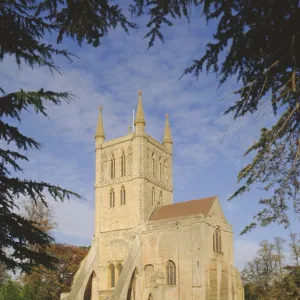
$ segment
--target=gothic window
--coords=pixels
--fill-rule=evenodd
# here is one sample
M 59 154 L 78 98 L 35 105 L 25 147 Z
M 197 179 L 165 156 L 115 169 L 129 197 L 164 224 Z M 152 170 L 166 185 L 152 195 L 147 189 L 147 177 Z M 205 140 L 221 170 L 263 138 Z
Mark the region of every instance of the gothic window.
M 169 260 L 166 265 L 167 285 L 176 285 L 176 267 L 174 262 L 170 260 Z
M 120 194 L 121 198 L 120 196 L 121 200 L 121 205 L 125 205 L 126 203 L 126 191 L 124 186 L 122 186 L 121 189 L 121 196 Z
M 152 176 L 154 179 L 155 175 L 155 170 L 156 172 L 155 167 L 155 157 L 153 152 L 152 157 Z
M 221 232 L 219 228 L 217 228 L 214 233 L 213 238 L 213 251 L 218 252 L 222 252 L 221 241 Z
M 159 199 L 159 203 L 162 204 L 163 196 L 163 194 L 161 190 L 160 192 Z
M 114 155 L 112 155 L 111 160 L 111 172 L 110 176 L 111 174 L 111 179 L 114 179 L 115 177 L 115 159 Z
M 155 203 L 155 189 L 153 186 L 152 191 L 152 205 L 156 204 Z
M 117 267 L 118 273 L 118 277 L 120 277 L 122 270 L 123 269 L 122 264 L 119 264 Z
M 121 177 L 127 176 L 126 175 L 126 157 L 124 152 L 123 150 L 121 157 Z
M 162 181 L 163 179 L 163 164 L 162 159 L 160 156 L 159 163 L 159 180 Z
M 115 205 L 115 194 L 114 189 L 111 189 L 110 192 L 110 207 L 114 207 Z
M 168 161 L 167 158 L 164 162 L 165 168 L 165 177 L 167 183 L 168 181 Z
M 115 287 L 115 267 L 112 263 L 109 267 L 109 287 L 113 287 L 111 288 Z

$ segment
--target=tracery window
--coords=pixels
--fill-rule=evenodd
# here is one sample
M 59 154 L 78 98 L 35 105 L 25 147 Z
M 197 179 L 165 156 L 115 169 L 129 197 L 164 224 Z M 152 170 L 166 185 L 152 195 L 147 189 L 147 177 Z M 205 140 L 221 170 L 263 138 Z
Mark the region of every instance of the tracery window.
M 153 187 L 152 190 L 152 205 L 156 204 L 155 203 L 155 187 Z
M 174 262 L 170 260 L 169 260 L 166 265 L 167 285 L 176 285 L 176 266 Z
M 115 205 L 115 194 L 114 189 L 111 189 L 110 192 L 110 207 L 114 207 Z
M 121 157 L 121 177 L 127 176 L 126 175 L 126 157 L 124 152 L 123 150 Z
M 111 179 L 114 179 L 115 177 L 115 158 L 114 154 L 112 154 L 111 161 L 111 172 L 110 176 L 111 174 Z
M 126 203 L 126 191 L 124 186 L 122 186 L 121 189 L 121 194 L 120 192 L 121 196 L 120 194 L 121 198 L 120 196 L 121 200 L 121 205 L 125 205 Z
M 110 282 L 109 286 L 113 288 L 114 286 L 115 288 L 115 267 L 112 263 L 109 267 L 109 282 L 110 280 L 109 284 Z
M 217 228 L 214 233 L 213 238 L 213 251 L 218 252 L 222 252 L 221 237 L 221 232 L 219 228 Z

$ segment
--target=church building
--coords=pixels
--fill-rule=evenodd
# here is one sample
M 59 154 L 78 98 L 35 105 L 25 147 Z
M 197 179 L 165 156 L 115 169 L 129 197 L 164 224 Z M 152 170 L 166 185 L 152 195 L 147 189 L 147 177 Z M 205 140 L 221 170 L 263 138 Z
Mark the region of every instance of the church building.
M 146 123 L 142 101 L 142 92 L 139 90 L 134 130 L 129 130 L 128 134 L 122 137 L 106 141 L 102 117 L 102 107 L 100 109 L 95 139 L 95 233 L 89 252 L 82 262 L 74 278 L 70 293 L 61 294 L 61 300 L 244 300 L 244 292 L 239 272 L 234 266 L 233 231 L 224 214 L 217 196 L 181 202 L 173 204 L 172 153 L 173 144 L 168 113 L 166 116 L 163 143 L 158 141 L 145 132 Z

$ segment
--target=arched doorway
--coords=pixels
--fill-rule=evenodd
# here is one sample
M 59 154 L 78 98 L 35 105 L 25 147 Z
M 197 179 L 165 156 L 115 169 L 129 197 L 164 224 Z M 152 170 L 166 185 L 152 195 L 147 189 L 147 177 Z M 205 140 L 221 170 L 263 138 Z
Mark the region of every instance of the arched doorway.
M 127 300 L 137 300 L 136 297 L 136 281 L 137 273 L 138 275 L 137 269 L 135 269 L 132 275 L 128 290 L 127 296 Z
M 93 279 L 96 278 L 96 272 L 95 274 L 94 270 L 90 277 L 86 286 L 85 292 L 84 295 L 84 299 L 82 300 L 93 300 Z

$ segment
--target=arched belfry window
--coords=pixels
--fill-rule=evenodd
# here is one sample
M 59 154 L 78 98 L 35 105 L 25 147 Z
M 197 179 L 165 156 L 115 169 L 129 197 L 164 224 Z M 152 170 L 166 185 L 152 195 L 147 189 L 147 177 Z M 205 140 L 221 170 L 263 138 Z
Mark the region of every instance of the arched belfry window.
M 152 205 L 156 204 L 155 203 L 155 187 L 153 187 L 152 190 Z
M 155 175 L 155 171 L 156 173 L 155 166 L 155 156 L 153 152 L 152 157 L 152 176 L 154 179 Z
M 213 250 L 216 252 L 222 252 L 221 237 L 221 232 L 219 228 L 217 228 L 214 233 L 213 238 Z
M 162 181 L 163 179 L 163 162 L 161 157 L 160 156 L 159 163 L 159 180 Z
M 124 186 L 121 187 L 121 193 L 120 194 L 121 198 L 120 196 L 121 200 L 121 205 L 125 205 L 126 203 L 126 191 Z
M 165 172 L 165 176 L 164 174 L 165 178 L 165 181 L 168 182 L 168 178 L 169 180 L 168 175 L 168 171 L 169 173 L 168 166 L 168 161 L 167 158 L 164 162 Z
M 115 205 L 115 194 L 114 189 L 111 189 L 110 192 L 110 207 L 114 207 Z
M 168 260 L 166 266 L 166 271 L 167 285 L 176 285 L 176 266 L 174 262 L 170 260 Z
M 115 158 L 114 154 L 112 154 L 111 161 L 111 179 L 114 179 L 115 177 Z
M 115 288 L 115 267 L 112 263 L 109 267 L 109 287 L 113 288 L 114 286 Z
M 160 190 L 159 199 L 159 203 L 162 204 L 163 196 L 162 190 L 161 192 Z
M 126 175 L 126 157 L 124 151 L 122 151 L 121 160 L 121 177 L 127 176 Z

